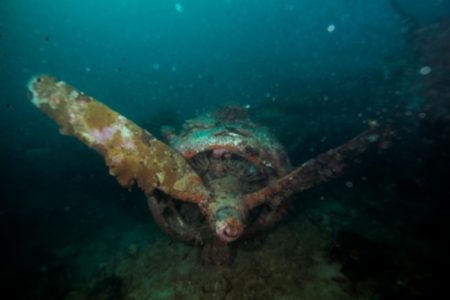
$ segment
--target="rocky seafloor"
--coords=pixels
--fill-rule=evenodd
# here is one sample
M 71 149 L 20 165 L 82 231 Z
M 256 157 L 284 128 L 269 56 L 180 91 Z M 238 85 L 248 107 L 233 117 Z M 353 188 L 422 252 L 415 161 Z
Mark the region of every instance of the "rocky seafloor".
M 233 246 L 234 260 L 229 266 L 213 266 L 202 263 L 199 248 L 174 240 L 163 234 L 150 218 L 134 218 L 126 210 L 113 204 L 109 205 L 103 204 L 104 225 L 91 223 L 88 216 L 85 227 L 91 233 L 82 237 L 68 238 L 66 243 L 53 249 L 52 259 L 40 267 L 37 283 L 29 296 L 42 299 L 251 299 L 425 299 L 429 294 L 435 275 L 429 267 L 419 268 L 418 261 L 431 259 L 417 253 L 433 253 L 429 248 L 421 252 L 420 242 L 406 232 L 401 236 L 403 220 L 399 218 L 394 221 L 389 215 L 376 213 L 378 204 L 366 197 L 359 205 L 354 203 L 366 187 L 362 184 L 350 188 L 345 186 L 346 180 L 339 180 L 324 190 L 319 189 L 304 194 L 306 201 L 301 198 L 292 199 L 302 204 L 292 206 L 285 220 L 269 232 L 260 235 L 251 240 L 239 242 Z M 385 199 L 383 203 L 384 209 L 389 208 L 395 213 L 395 203 Z M 333 196 L 326 191 L 339 191 L 341 196 Z M 409 251 L 416 241 L 419 247 Z M 99 211 L 93 219 L 98 222 Z

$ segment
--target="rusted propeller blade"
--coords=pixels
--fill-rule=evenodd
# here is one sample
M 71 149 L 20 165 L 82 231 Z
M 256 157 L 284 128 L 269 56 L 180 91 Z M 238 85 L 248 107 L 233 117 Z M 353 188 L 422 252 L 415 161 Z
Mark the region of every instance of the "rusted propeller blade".
M 165 144 L 137 125 L 93 98 L 86 95 L 64 82 L 45 75 L 40 75 L 30 81 L 28 88 L 31 93 L 33 104 L 46 114 L 59 125 L 62 134 L 75 136 L 81 141 L 101 154 L 105 159 L 111 174 L 115 176 L 121 185 L 129 189 L 136 183 L 149 197 L 156 188 L 178 199 L 198 203 L 208 198 L 208 192 L 202 183 L 201 179 L 185 160 L 183 156 Z
M 293 171 L 269 185 L 256 192 L 246 195 L 244 200 L 247 208 L 251 209 L 265 202 L 270 203 L 274 206 L 278 206 L 282 201 L 293 194 L 310 188 L 318 184 L 335 178 L 343 174 L 345 168 L 359 157 L 359 155 L 366 151 L 370 145 L 379 145 L 383 147 L 393 133 L 392 129 L 386 128 L 381 128 L 373 122 L 371 128 L 345 143 L 304 163 Z

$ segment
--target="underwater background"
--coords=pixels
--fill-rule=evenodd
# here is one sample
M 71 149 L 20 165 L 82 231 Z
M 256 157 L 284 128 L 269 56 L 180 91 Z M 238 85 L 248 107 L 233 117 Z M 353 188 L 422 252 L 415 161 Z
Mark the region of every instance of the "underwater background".
M 213 0 L 126 0 L 0 0 L 0 59 L 1 259 L 0 270 L 3 292 L 13 299 L 435 299 L 445 292 L 449 270 L 450 194 L 448 187 L 450 144 L 450 0 Z M 101 157 L 73 138 L 60 135 L 56 126 L 30 103 L 25 86 L 32 76 L 49 73 L 107 104 L 158 137 L 163 124 L 180 128 L 184 121 L 229 104 L 245 107 L 253 120 L 270 128 L 286 149 L 294 166 L 345 142 L 366 129 L 370 120 L 389 125 L 396 133 L 386 148 L 370 151 L 341 177 L 293 196 L 286 217 L 271 230 L 248 241 L 236 243 L 234 261 L 228 266 L 212 266 L 202 263 L 198 248 L 166 236 L 151 218 L 142 192 L 122 189 L 108 172 Z

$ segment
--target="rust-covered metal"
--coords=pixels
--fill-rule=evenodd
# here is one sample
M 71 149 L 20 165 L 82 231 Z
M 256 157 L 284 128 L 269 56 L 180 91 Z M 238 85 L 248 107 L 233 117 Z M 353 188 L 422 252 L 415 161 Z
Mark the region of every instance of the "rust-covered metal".
M 390 138 L 394 133 L 390 128 L 380 128 L 376 122 L 371 122 L 372 128 L 355 137 L 349 141 L 337 147 L 319 155 L 315 158 L 309 160 L 288 174 L 273 182 L 267 186 L 251 194 L 245 195 L 244 200 L 247 209 L 251 209 L 266 202 L 270 203 L 271 206 L 277 206 L 293 194 L 310 188 L 321 183 L 325 182 L 342 175 L 348 166 L 354 164 L 354 161 L 358 159 L 360 155 L 366 151 L 369 146 L 377 143 L 381 147 L 385 147 Z
M 205 200 L 208 196 L 208 192 L 202 184 L 202 180 L 192 169 L 182 155 L 157 139 L 150 133 L 95 99 L 82 93 L 66 83 L 46 75 L 36 76 L 31 80 L 28 87 L 32 97 L 32 103 L 59 125 L 62 134 L 75 136 L 86 145 L 94 149 L 103 156 L 111 174 L 116 177 L 119 183 L 124 187 L 130 189 L 135 183 L 143 190 L 146 195 L 151 195 L 155 189 L 161 190 L 175 198 L 193 202 L 199 202 Z
M 236 106 L 228 106 L 214 113 L 204 114 L 186 122 L 182 130 L 177 134 L 172 128 L 164 127 L 163 132 L 168 144 L 158 140 L 150 133 L 93 98 L 86 95 L 62 81 L 43 75 L 32 79 L 29 84 L 32 102 L 58 124 L 63 134 L 74 136 L 103 156 L 111 174 L 115 176 L 121 185 L 129 189 L 136 183 L 144 192 L 147 197 L 149 207 L 154 219 L 166 233 L 182 240 L 204 246 L 202 256 L 208 261 L 219 263 L 228 262 L 231 256 L 228 244 L 251 236 L 260 231 L 267 229 L 280 220 L 287 208 L 289 196 L 341 175 L 346 167 L 370 146 L 383 144 L 391 132 L 377 126 L 376 122 L 372 122 L 372 128 L 344 144 L 308 161 L 295 169 L 291 166 L 287 153 L 268 128 L 254 123 L 249 119 L 247 109 Z
M 246 109 L 234 106 L 227 106 L 216 112 L 208 113 L 187 121 L 183 127 L 183 131 L 178 135 L 172 135 L 169 141 L 170 145 L 189 159 L 200 153 L 207 151 L 212 151 L 215 156 L 220 157 L 226 154 L 230 154 L 234 153 L 243 157 L 252 163 L 268 176 L 284 176 L 292 168 L 284 148 L 268 128 L 253 123 L 246 113 Z

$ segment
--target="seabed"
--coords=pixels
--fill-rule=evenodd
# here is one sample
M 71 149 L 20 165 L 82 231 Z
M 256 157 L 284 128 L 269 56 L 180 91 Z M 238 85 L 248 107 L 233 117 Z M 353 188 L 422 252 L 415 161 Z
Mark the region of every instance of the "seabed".
M 161 232 L 155 223 L 138 207 L 137 211 L 123 209 L 118 203 L 100 203 L 98 199 L 92 198 L 91 207 L 82 207 L 88 212 L 82 226 L 78 226 L 77 231 L 67 232 L 65 245 L 54 247 L 53 259 L 48 264 L 41 267 L 37 289 L 32 292 L 31 297 L 41 299 L 141 299 L 388 299 L 387 295 L 395 295 L 402 299 L 416 299 L 414 293 L 420 296 L 420 290 L 415 290 L 414 284 L 425 284 L 427 272 L 420 274 L 421 278 L 412 278 L 418 274 L 407 273 L 408 266 L 401 261 L 391 262 L 397 259 L 398 252 L 361 236 L 350 230 L 356 227 L 370 236 L 382 235 L 390 230 L 394 234 L 384 238 L 392 242 L 399 237 L 400 228 L 394 229 L 402 220 L 389 223 L 389 216 L 376 220 L 367 212 L 373 203 L 370 199 L 361 200 L 361 205 L 356 205 L 353 198 L 362 194 L 357 189 L 349 193 L 344 180 L 326 188 L 340 194 L 334 198 L 329 194 L 319 200 L 320 189 L 304 194 L 299 205 L 293 205 L 285 220 L 270 231 L 250 240 L 239 242 L 233 246 L 234 262 L 227 266 L 215 266 L 202 264 L 199 248 L 173 239 Z M 373 232 L 377 222 L 384 223 L 380 232 Z M 408 247 L 407 235 L 398 243 Z M 60 231 L 65 231 L 72 226 L 65 224 Z M 137 193 L 132 193 L 131 198 L 142 197 Z M 80 195 L 72 194 L 76 200 Z M 132 202 L 138 199 L 125 199 Z M 411 261 L 409 256 L 404 261 Z

